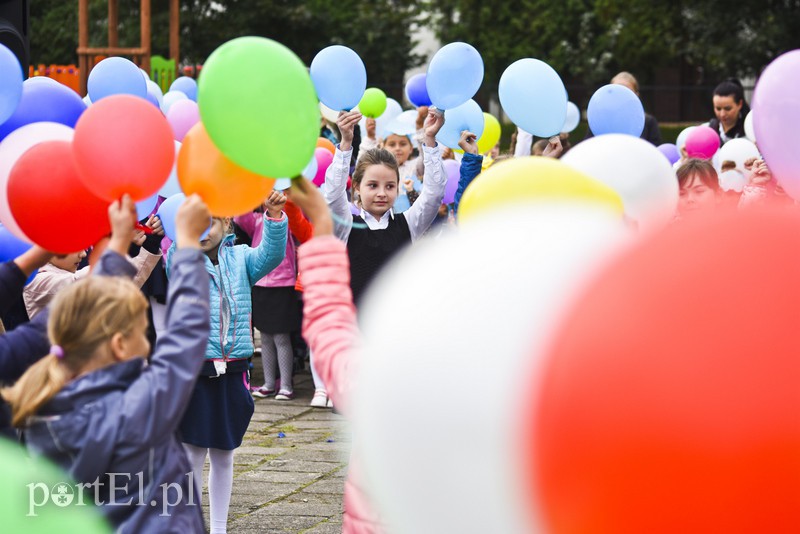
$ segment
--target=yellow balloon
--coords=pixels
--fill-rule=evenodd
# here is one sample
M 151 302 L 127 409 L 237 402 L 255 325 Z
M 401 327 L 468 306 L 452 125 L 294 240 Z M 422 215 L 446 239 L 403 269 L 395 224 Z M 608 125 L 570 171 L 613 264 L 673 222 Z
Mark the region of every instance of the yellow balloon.
M 501 127 L 499 121 L 493 115 L 484 112 L 484 130 L 482 135 L 477 142 L 478 150 L 479 154 L 484 154 L 488 152 L 499 142 L 501 135 Z
M 481 174 L 467 187 L 460 202 L 458 216 L 461 222 L 465 221 L 489 211 L 503 209 L 513 205 L 521 205 L 557 201 L 571 201 L 582 202 L 605 207 L 622 217 L 624 211 L 622 200 L 612 188 L 572 168 L 556 159 L 538 156 L 530 156 L 506 160 L 495 164 Z

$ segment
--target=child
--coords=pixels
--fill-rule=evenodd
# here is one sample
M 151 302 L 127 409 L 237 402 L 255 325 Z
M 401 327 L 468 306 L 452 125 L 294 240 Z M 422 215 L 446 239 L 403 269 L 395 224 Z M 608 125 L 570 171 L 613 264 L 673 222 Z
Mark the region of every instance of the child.
M 697 211 L 702 211 L 716 208 L 721 200 L 721 192 L 717 172 L 709 161 L 692 158 L 683 163 L 676 172 L 679 185 L 679 193 L 678 216 L 683 217 Z
M 77 268 L 86 256 L 86 252 L 82 251 L 52 258 L 48 264 L 42 267 L 32 281 L 25 288 L 23 295 L 28 316 L 33 319 L 40 311 L 44 309 L 57 293 L 69 284 L 81 279 L 89 274 L 89 267 Z M 130 260 L 136 269 L 134 281 L 140 288 L 148 278 L 161 257 L 160 249 L 156 247 L 149 250 L 142 248 L 137 256 Z M 145 238 L 144 232 L 137 230 L 130 242 L 140 245 L 144 244 Z M 151 217 L 146 224 L 151 227 L 161 224 L 155 217 Z
M 254 352 L 251 323 L 251 287 L 282 262 L 285 253 L 287 234 L 287 222 L 279 207 L 269 206 L 264 218 L 261 242 L 255 249 L 245 245 L 234 246 L 235 235 L 230 231 L 230 219 L 214 218 L 208 236 L 201 243 L 210 291 L 211 333 L 205 352 L 205 360 L 187 410 L 180 424 L 182 440 L 194 469 L 196 484 L 202 489 L 202 476 L 205 457 L 209 455 L 211 464 L 209 486 L 211 533 L 225 533 L 233 476 L 233 450 L 240 446 L 254 410 L 254 403 L 249 390 L 249 359 Z M 175 247 L 170 247 L 167 256 L 167 274 L 171 277 L 171 258 Z
M 191 196 L 179 210 L 176 219 L 178 248 L 173 263 L 167 333 L 159 342 L 149 367 L 143 358 L 148 354 L 146 300 L 134 283 L 121 277 L 89 277 L 68 286 L 54 299 L 49 319 L 50 353 L 30 368 L 14 386 L 3 391 L 4 398 L 12 405 L 14 425 L 27 425 L 26 442 L 32 454 L 47 456 L 82 484 L 84 502 L 96 502 L 118 532 L 203 532 L 201 508 L 192 499 L 193 482 L 186 474 L 192 471 L 175 433 L 180 416 L 185 409 L 200 366 L 209 331 L 208 292 L 199 239 L 208 224 L 209 211 L 197 196 Z M 95 269 L 99 272 L 122 268 L 132 277 L 134 269 L 124 259 L 136 218 L 135 205 L 126 194 L 121 202 L 115 202 L 109 210 L 114 231 L 108 247 Z
M 441 114 L 431 110 L 425 122 L 425 139 L 423 150 L 425 175 L 422 192 L 412 207 L 398 215 L 392 209 L 400 187 L 400 175 L 395 157 L 384 149 L 374 149 L 363 152 L 351 179 L 354 196 L 361 213 L 351 217 L 345 189 L 354 127 L 362 116 L 357 112 L 340 113 L 338 122 L 342 140 L 326 173 L 325 181 L 321 188 L 324 196 L 337 219 L 336 236 L 348 243 L 351 267 L 351 285 L 356 303 L 360 299 L 369 282 L 390 257 L 406 244 L 421 237 L 434 220 L 444 197 L 446 179 L 435 137 L 445 121 Z
M 261 333 L 261 357 L 265 381 L 264 386 L 251 390 L 254 397 L 263 398 L 275 395 L 276 400 L 286 401 L 294 398 L 293 385 L 293 361 L 294 357 L 291 341 L 291 332 L 299 329 L 300 319 L 297 296 L 295 290 L 296 278 L 296 260 L 294 239 L 287 239 L 284 258 L 280 264 L 263 278 L 258 281 L 252 290 L 253 324 Z M 251 237 L 253 246 L 260 245 L 263 228 L 263 214 L 252 212 L 234 219 L 241 229 Z M 286 203 L 286 196 L 281 191 L 273 191 L 265 203 L 265 209 L 280 212 Z M 276 365 L 279 369 L 280 387 L 276 395 Z

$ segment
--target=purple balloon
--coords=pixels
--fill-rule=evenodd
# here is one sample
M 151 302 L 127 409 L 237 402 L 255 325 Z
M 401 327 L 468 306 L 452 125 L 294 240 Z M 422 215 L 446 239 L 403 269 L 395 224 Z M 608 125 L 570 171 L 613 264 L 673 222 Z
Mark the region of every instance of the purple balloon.
M 23 82 L 22 96 L 14 113 L 9 119 L 0 125 L 0 140 L 4 139 L 8 134 L 22 126 L 36 122 L 46 121 L 59 123 L 74 128 L 79 117 L 87 108 L 82 98 L 70 88 L 57 82 L 48 83 L 34 78 Z
M 454 160 L 447 159 L 443 163 L 447 177 L 447 181 L 443 200 L 443 204 L 450 204 L 454 202 L 456 193 L 458 188 L 458 184 L 460 177 L 460 163 Z
M 407 99 L 416 107 L 425 106 L 429 106 L 432 104 L 427 91 L 426 82 L 426 73 L 418 73 L 410 78 L 406 84 L 405 90 Z
M 671 143 L 664 143 L 657 147 L 660 152 L 666 157 L 671 164 L 675 163 L 682 157 L 676 145 Z

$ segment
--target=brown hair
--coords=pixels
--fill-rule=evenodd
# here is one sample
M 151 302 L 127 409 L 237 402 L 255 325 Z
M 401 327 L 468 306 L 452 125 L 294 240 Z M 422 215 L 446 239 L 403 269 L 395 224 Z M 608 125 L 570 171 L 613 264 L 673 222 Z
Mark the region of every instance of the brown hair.
M 68 383 L 73 377 L 78 376 L 95 355 L 95 351 L 117 333 L 128 336 L 148 305 L 147 300 L 133 282 L 126 278 L 90 276 L 73 284 L 59 292 L 52 303 L 48 326 L 48 335 L 51 343 L 62 348 L 64 355 L 60 359 L 52 352 L 29 368 L 14 385 L 1 391 L 2 397 L 11 405 L 13 413 L 12 423 L 16 426 L 21 426 Z
M 720 190 L 719 180 L 717 172 L 709 161 L 694 158 L 690 158 L 681 165 L 676 172 L 679 188 L 682 188 L 692 176 L 697 176 L 702 183 L 716 192 Z
M 612 84 L 622 84 L 629 85 L 633 88 L 633 92 L 639 95 L 639 86 L 638 82 L 634 76 L 630 73 L 626 71 L 622 71 L 613 77 L 611 81 Z
M 359 159 L 352 176 L 352 197 L 354 201 L 361 202 L 357 197 L 357 190 L 367 169 L 374 165 L 384 165 L 395 172 L 399 183 L 400 178 L 398 164 L 393 154 L 385 149 L 379 148 L 370 149 L 360 154 Z

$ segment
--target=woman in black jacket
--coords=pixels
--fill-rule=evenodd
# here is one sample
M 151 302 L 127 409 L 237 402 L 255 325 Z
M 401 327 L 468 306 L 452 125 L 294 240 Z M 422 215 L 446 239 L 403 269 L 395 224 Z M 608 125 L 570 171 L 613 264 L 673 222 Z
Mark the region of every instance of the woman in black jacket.
M 713 104 L 715 117 L 709 121 L 709 126 L 719 133 L 721 144 L 735 138 L 745 137 L 744 120 L 750 109 L 744 98 L 744 90 L 740 80 L 729 78 L 718 85 L 715 89 L 713 95 Z

